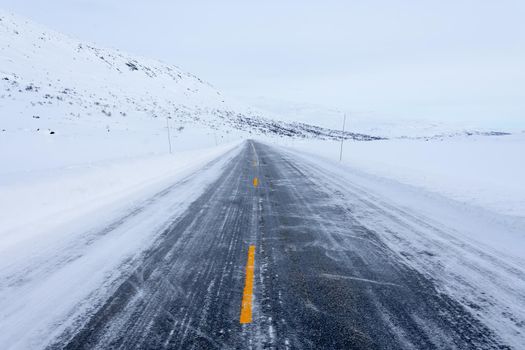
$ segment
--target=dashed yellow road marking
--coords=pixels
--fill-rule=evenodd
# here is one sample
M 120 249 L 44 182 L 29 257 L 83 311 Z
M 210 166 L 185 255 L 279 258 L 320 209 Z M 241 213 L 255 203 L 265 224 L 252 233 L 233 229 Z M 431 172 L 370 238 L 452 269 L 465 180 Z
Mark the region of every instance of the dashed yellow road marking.
M 255 245 L 250 245 L 248 252 L 248 258 L 246 266 L 246 271 L 245 284 L 241 308 L 240 321 L 241 324 L 252 323 L 252 311 L 253 289 L 254 269 L 255 249 Z

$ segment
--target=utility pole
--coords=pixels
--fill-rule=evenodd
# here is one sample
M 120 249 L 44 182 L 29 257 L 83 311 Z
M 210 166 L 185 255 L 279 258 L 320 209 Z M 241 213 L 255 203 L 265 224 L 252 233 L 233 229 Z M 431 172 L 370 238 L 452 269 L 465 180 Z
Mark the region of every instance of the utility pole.
M 166 118 L 167 126 L 167 132 L 169 148 L 169 153 L 172 154 L 171 138 L 170 135 L 169 118 L 168 115 Z
M 340 154 L 339 160 L 341 163 L 342 159 L 343 148 L 344 136 L 345 128 L 346 118 L 346 114 L 345 112 L 344 117 L 342 131 L 341 137 Z

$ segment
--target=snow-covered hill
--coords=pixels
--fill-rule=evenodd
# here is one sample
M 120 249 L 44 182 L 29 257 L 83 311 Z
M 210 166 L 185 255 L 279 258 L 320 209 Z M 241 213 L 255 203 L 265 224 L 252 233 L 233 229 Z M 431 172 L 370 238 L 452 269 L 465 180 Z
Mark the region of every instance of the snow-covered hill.
M 69 121 L 98 124 L 101 118 L 108 124 L 115 126 L 123 124 L 132 129 L 134 122 L 165 116 L 180 119 L 196 113 L 200 115 L 215 109 L 226 109 L 227 104 L 217 90 L 193 75 L 184 72 L 174 66 L 169 66 L 157 61 L 129 56 L 117 51 L 102 49 L 80 42 L 27 21 L 5 13 L 0 13 L 0 38 L 2 86 L 2 106 L 19 115 L 15 118 L 9 118 L 11 123 L 3 124 L 3 130 L 22 126 L 34 129 L 35 121 L 30 119 L 45 119 L 51 122 L 61 119 L 66 123 Z M 66 119 L 54 114 L 59 110 L 66 113 Z M 26 121 L 29 112 L 34 112 Z
M 49 159 L 70 152 L 70 158 L 79 161 L 96 159 L 101 153 L 106 157 L 164 152 L 167 148 L 166 123 L 170 124 L 174 144 L 179 148 L 190 148 L 194 145 L 207 146 L 252 134 L 283 136 L 330 138 L 341 137 L 340 132 L 300 123 L 275 121 L 266 118 L 225 97 L 215 88 L 201 79 L 178 68 L 154 60 L 127 55 L 117 50 L 103 49 L 74 39 L 0 10 L 0 131 L 2 136 L 0 145 L 12 151 L 1 160 L 15 164 L 36 151 L 48 166 L 62 162 Z M 368 140 L 372 137 L 348 133 L 345 137 Z M 22 163 L 16 169 L 25 168 Z

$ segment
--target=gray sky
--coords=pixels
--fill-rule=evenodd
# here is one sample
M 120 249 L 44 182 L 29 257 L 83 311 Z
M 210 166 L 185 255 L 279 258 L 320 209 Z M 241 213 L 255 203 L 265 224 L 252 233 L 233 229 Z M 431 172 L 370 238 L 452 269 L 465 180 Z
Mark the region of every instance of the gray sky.
M 239 96 L 262 96 L 284 100 L 321 104 L 358 112 L 370 112 L 383 116 L 451 121 L 477 121 L 502 126 L 508 125 L 525 126 L 525 0 L 481 0 L 400 1 L 392 0 L 320 0 L 212 1 L 142 0 L 0 0 L 0 6 L 78 38 L 174 64 L 207 80 L 226 93 Z

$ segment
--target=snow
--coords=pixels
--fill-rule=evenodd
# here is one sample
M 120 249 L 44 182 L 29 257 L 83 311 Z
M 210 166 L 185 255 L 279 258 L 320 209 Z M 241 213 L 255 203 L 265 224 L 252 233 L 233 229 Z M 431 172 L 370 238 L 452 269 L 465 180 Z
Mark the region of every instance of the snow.
M 1 199 L 0 258 L 0 342 L 4 348 L 22 349 L 41 348 L 74 323 L 82 322 L 87 314 L 116 287 L 116 282 L 128 271 L 125 267 L 150 246 L 158 235 L 182 213 L 221 173 L 224 166 L 240 149 L 237 143 L 220 147 L 196 151 L 189 151 L 175 155 L 145 157 L 36 172 L 14 173 L 3 176 L 0 185 Z
M 155 238 L 185 210 L 221 173 L 224 166 L 239 150 L 239 142 L 248 132 L 235 129 L 216 116 L 234 109 L 213 86 L 174 66 L 83 43 L 13 15 L 0 11 L 0 232 L 0 343 L 3 348 L 24 349 L 41 348 L 75 324 L 81 324 L 118 284 L 135 260 L 155 242 Z M 170 128 L 170 138 L 173 154 L 168 154 L 168 124 Z
M 346 130 L 359 133 L 390 138 L 425 138 L 437 136 L 451 137 L 468 133 L 497 131 L 504 132 L 519 132 L 525 129 L 525 122 L 517 123 L 503 127 L 498 123 L 491 123 L 476 121 L 450 121 L 445 122 L 429 118 L 412 119 L 400 116 L 380 114 L 374 111 L 343 109 L 320 105 L 312 103 L 301 103 L 262 97 L 239 97 L 250 105 L 245 108 L 270 116 L 274 119 L 289 122 L 300 122 L 336 130 L 341 130 L 343 123 L 343 117 L 346 113 Z
M 0 160 L 4 165 L 0 172 L 63 167 L 67 165 L 143 155 L 168 153 L 167 126 L 169 121 L 175 151 L 209 147 L 219 143 L 230 142 L 244 134 L 220 124 L 214 113 L 230 111 L 232 107 L 215 88 L 198 78 L 175 67 L 153 60 L 135 57 L 113 50 L 98 48 L 92 44 L 86 44 L 0 10 L 0 148 L 9 152 L 0 152 Z
M 41 231 L 53 231 L 46 228 L 44 224 L 49 218 L 60 217 L 62 221 L 71 221 L 75 217 L 81 217 L 91 210 L 112 202 L 128 201 L 127 197 L 135 194 L 140 198 L 145 194 L 152 193 L 167 185 L 188 171 L 194 171 L 233 146 L 229 145 L 218 148 L 182 152 L 172 155 L 145 156 L 126 159 L 95 162 L 88 164 L 36 171 L 11 172 L 7 174 L 0 174 L 0 190 L 2 197 L 0 204 L 0 212 L 2 248 L 10 248 L 9 237 L 18 241 L 29 239 L 23 231 L 28 231 L 37 236 L 44 235 Z
M 342 164 L 334 159 L 335 145 L 328 145 L 323 149 L 320 144 L 297 144 L 282 149 L 299 164 L 303 172 L 331 194 L 335 204 L 351 208 L 353 214 L 360 223 L 373 231 L 396 253 L 403 262 L 424 274 L 427 278 L 435 282 L 440 291 L 453 297 L 491 329 L 506 343 L 519 350 L 525 342 L 525 232 L 525 217 L 498 213 L 472 204 L 476 201 L 461 202 L 441 194 L 428 191 L 421 187 L 399 182 L 392 176 L 388 178 L 372 174 L 362 170 L 351 162 L 352 157 L 348 156 Z M 396 150 L 396 144 L 386 144 L 382 146 L 384 165 L 401 161 L 408 165 L 408 159 L 389 158 Z M 448 177 L 432 177 L 435 181 L 429 182 L 427 187 L 445 186 L 450 189 L 450 179 L 456 179 L 453 175 L 455 170 L 449 167 Z M 449 153 L 454 149 L 443 145 L 441 158 L 446 156 L 459 161 L 464 152 Z M 429 171 L 423 162 L 411 162 L 411 166 L 421 177 Z M 414 151 L 420 147 L 411 140 L 413 151 L 402 148 L 408 158 L 422 150 Z M 514 140 L 502 141 L 512 154 L 516 155 Z M 487 153 L 483 161 L 494 161 L 499 152 Z M 519 178 L 513 173 L 506 178 L 514 179 L 509 185 L 517 184 Z M 483 149 L 479 140 L 467 147 Z M 440 159 L 437 147 L 431 159 Z M 470 173 L 475 187 L 475 174 Z M 376 143 L 366 144 L 373 149 Z M 523 172 L 521 163 L 516 169 Z M 386 152 L 389 145 L 394 151 Z M 347 150 L 355 146 L 347 144 Z M 383 175 L 389 171 L 384 169 Z
M 282 145 L 290 157 L 301 159 L 303 168 L 327 188 L 344 194 L 333 199 L 341 205 L 352 205 L 358 217 L 376 232 L 408 264 L 422 272 L 457 299 L 517 349 L 525 340 L 525 277 L 525 164 L 522 160 L 525 147 L 525 132 L 504 136 L 460 136 L 468 126 L 382 119 L 364 112 L 349 115 L 347 126 L 353 132 L 392 137 L 389 141 L 345 142 L 343 164 L 338 163 L 340 142 L 262 135 L 263 115 L 290 122 L 297 121 L 340 129 L 342 111 L 313 105 L 270 101 L 254 103 L 259 109 L 246 107 L 226 98 L 211 85 L 177 67 L 83 43 L 0 10 L 0 226 L 0 344 L 5 348 L 23 349 L 40 348 L 74 325 L 81 324 L 115 287 L 133 263 L 217 176 L 239 149 L 240 140 L 250 137 Z M 170 127 L 173 155 L 168 154 L 167 123 Z M 256 115 L 258 122 L 241 118 Z
M 436 193 L 470 205 L 484 208 L 495 213 L 521 218 L 525 218 L 525 179 L 525 162 L 521 161 L 525 147 L 525 133 L 505 136 L 479 136 L 424 140 L 400 139 L 365 142 L 344 142 L 343 163 L 366 172 L 403 183 L 418 187 L 424 191 Z M 284 142 L 291 147 L 322 155 L 335 160 L 339 160 L 340 143 L 324 141 L 303 141 Z
M 81 42 L 19 17 L 0 10 L 0 148 L 10 152 L 0 152 L 0 161 L 7 166 L 1 172 L 40 168 L 55 168 L 75 163 L 83 164 L 88 162 L 140 155 L 166 153 L 168 148 L 167 135 L 167 122 L 170 126 L 172 142 L 176 151 L 207 147 L 230 142 L 262 133 L 278 133 L 277 124 L 261 115 L 251 114 L 245 106 L 223 96 L 221 92 L 201 79 L 174 66 L 153 60 L 129 55 L 116 50 L 100 48 L 93 44 Z M 313 132 L 302 130 L 310 137 Z M 288 129 L 293 127 L 279 123 Z

